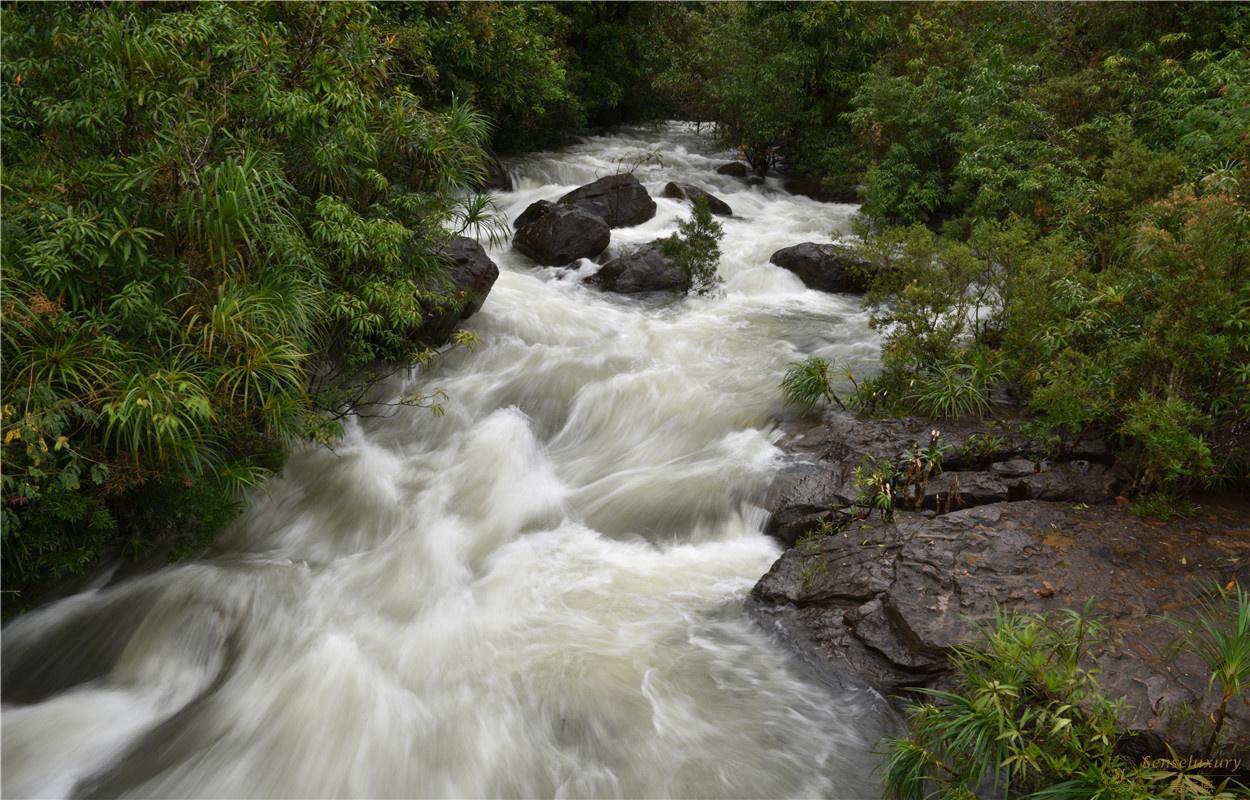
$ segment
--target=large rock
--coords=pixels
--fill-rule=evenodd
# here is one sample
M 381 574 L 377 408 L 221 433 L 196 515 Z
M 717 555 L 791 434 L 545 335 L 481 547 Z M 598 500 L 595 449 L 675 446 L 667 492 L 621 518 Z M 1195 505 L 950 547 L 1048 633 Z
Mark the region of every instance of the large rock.
M 907 452 L 928 445 L 932 430 L 939 429 L 942 448 L 940 468 L 920 490 L 920 507 L 945 512 L 996 502 L 1041 499 L 1083 503 L 1111 503 L 1131 479 L 1123 468 L 1093 460 L 1109 461 L 1109 452 L 1101 438 L 1081 439 L 1070 450 L 1071 461 L 1053 461 L 1040 458 L 1041 444 L 1020 432 L 1018 423 L 976 420 L 971 418 L 937 421 L 920 418 L 861 420 L 847 414 L 831 414 L 817 423 L 797 422 L 783 427 L 782 449 L 789 454 L 788 463 L 777 476 L 763 503 L 772 512 L 764 531 L 789 546 L 824 523 L 842 521 L 858 510 L 849 507 L 861 492 L 854 482 L 854 469 L 869 462 L 887 461 L 904 470 Z M 898 487 L 897 507 L 910 509 L 914 504 L 916 486 Z
M 450 262 L 451 268 L 448 274 L 451 293 L 456 302 L 436 306 L 430 303 L 423 309 L 424 319 L 417 337 L 424 343 L 436 346 L 446 343 L 458 324 L 480 310 L 499 274 L 498 268 L 478 242 L 466 237 L 456 237 L 439 252 L 441 256 Z
M 550 201 L 541 199 L 529 205 L 514 221 L 513 224 L 514 229 L 519 229 L 528 225 L 536 221 L 555 205 Z
M 937 516 L 898 511 L 893 522 L 863 521 L 827 536 L 806 538 L 785 552 L 752 591 L 758 617 L 795 647 L 805 659 L 830 665 L 891 693 L 908 687 L 944 685 L 950 647 L 973 641 L 1000 609 L 1023 614 L 1081 608 L 1091 597 L 1107 628 L 1103 643 L 1089 653 L 1106 694 L 1128 701 L 1119 720 L 1123 730 L 1156 732 L 1181 753 L 1195 752 L 1210 728 L 1201 722 L 1218 704 L 1217 692 L 1208 690 L 1208 672 L 1194 655 L 1172 649 L 1177 633 L 1160 615 L 1185 616 L 1195 610 L 1192 588 L 1194 580 L 1250 583 L 1250 540 L 1240 508 L 1209 507 L 1200 518 L 1166 523 L 1143 520 L 1121 505 L 1089 506 L 1033 500 L 986 505 Z M 1228 728 L 1234 753 L 1250 747 L 1250 705 L 1233 703 Z M 1186 707 L 1197 710 L 1198 725 L 1179 725 Z
M 825 292 L 864 292 L 870 282 L 872 263 L 857 255 L 851 248 L 834 244 L 823 244 L 807 242 L 778 250 L 770 256 L 770 262 L 797 274 L 807 287 Z
M 598 272 L 586 279 L 585 283 L 604 290 L 627 294 L 654 291 L 686 292 L 691 286 L 690 276 L 662 253 L 662 240 L 657 240 L 642 246 L 633 252 L 608 261 Z
M 731 216 L 733 212 L 729 205 L 715 196 L 700 187 L 685 183 L 668 182 L 661 195 L 668 198 L 690 200 L 693 204 L 701 197 L 706 197 L 710 213 L 723 216 Z
M 740 178 L 746 178 L 748 173 L 748 168 L 744 163 L 737 161 L 724 164 L 717 168 L 716 172 L 723 175 L 727 175 Z
M 610 231 L 608 225 L 601 217 L 575 205 L 558 205 L 550 208 L 534 221 L 520 228 L 514 236 L 513 245 L 517 250 L 541 264 L 548 266 L 563 266 L 581 258 L 594 258 L 606 248 L 610 240 Z
M 633 174 L 618 174 L 604 177 L 570 192 L 559 199 L 560 204 L 578 206 L 601 218 L 612 228 L 634 226 L 650 220 L 656 213 L 656 203 Z

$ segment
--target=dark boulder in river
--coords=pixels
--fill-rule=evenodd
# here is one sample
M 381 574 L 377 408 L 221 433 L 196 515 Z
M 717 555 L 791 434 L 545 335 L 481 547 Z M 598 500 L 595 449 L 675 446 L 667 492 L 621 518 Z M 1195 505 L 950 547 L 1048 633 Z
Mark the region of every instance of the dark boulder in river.
M 449 277 L 453 296 L 464 303 L 459 307 L 435 307 L 431 305 L 423 309 L 425 317 L 418 336 L 421 341 L 436 346 L 443 344 L 448 340 L 458 323 L 468 318 L 480 310 L 499 274 L 498 268 L 478 242 L 466 237 L 456 237 L 440 251 L 441 255 L 452 263 Z
M 667 291 L 686 292 L 691 286 L 691 277 L 662 252 L 663 240 L 657 240 L 641 246 L 633 252 L 611 260 L 596 273 L 586 279 L 586 283 L 608 291 L 628 294 L 655 291 Z
M 536 220 L 519 229 L 514 238 L 513 245 L 517 250 L 541 264 L 548 266 L 563 266 L 581 258 L 593 258 L 601 253 L 610 243 L 610 231 L 608 225 L 601 217 L 577 205 L 554 205 Z
M 727 163 L 717 168 L 716 172 L 723 175 L 727 175 L 740 178 L 746 178 L 748 173 L 748 169 L 746 165 L 741 162 L 736 161 Z
M 733 212 L 729 205 L 714 195 L 699 187 L 685 183 L 669 182 L 664 189 L 661 195 L 667 198 L 688 200 L 694 202 L 704 196 L 707 200 L 709 209 L 714 215 L 731 216 Z
M 560 198 L 559 203 L 579 207 L 601 218 L 612 228 L 634 226 L 650 220 L 656 213 L 656 204 L 635 176 L 628 174 L 618 174 L 604 177 L 576 189 Z
M 808 288 L 829 292 L 864 292 L 870 280 L 872 265 L 869 261 L 859 256 L 850 248 L 834 244 L 821 244 L 808 242 L 777 250 L 770 258 L 770 262 L 796 274 Z
M 537 220 L 556 204 L 547 200 L 538 200 L 530 205 L 514 220 L 513 225 L 514 229 L 519 229 Z

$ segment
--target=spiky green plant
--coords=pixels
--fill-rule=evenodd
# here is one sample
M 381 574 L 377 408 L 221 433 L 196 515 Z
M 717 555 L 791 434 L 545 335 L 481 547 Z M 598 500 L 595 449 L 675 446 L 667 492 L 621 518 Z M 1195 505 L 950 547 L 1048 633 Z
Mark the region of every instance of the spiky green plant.
M 984 417 L 990 410 L 988 395 L 989 383 L 994 374 L 988 375 L 975 364 L 953 364 L 939 366 L 929 373 L 917 379 L 911 392 L 905 396 L 905 400 L 926 416 L 941 418 L 968 416 Z
M 1220 784 L 1203 775 L 1185 770 L 1162 771 L 1122 757 L 1117 746 L 1121 738 L 1116 722 L 1123 702 L 1103 695 L 1095 671 L 1082 665 L 1084 655 L 1101 641 L 1102 626 L 1090 616 L 1090 605 L 1082 611 L 1067 610 L 1051 616 L 999 613 L 977 642 L 955 648 L 950 655 L 954 687 L 951 691 L 921 689 L 926 699 L 906 705 L 910 734 L 890 739 L 885 774 L 886 794 L 900 800 L 982 796 L 991 786 L 994 796 L 1028 798 L 1032 800 L 1136 800 L 1147 797 L 1185 797 L 1194 800 L 1232 800 L 1239 787 L 1229 779 Z
M 785 404 L 798 406 L 807 411 L 811 411 L 823 404 L 833 403 L 844 409 L 844 405 L 833 389 L 833 378 L 834 364 L 821 356 L 811 356 L 803 361 L 790 364 L 783 378 L 781 386 Z
M 1208 690 L 1219 684 L 1220 700 L 1209 738 L 1205 746 L 1205 755 L 1213 755 L 1226 719 L 1228 706 L 1231 701 L 1250 692 L 1250 592 L 1235 581 L 1225 585 L 1215 581 L 1199 588 L 1197 614 L 1190 620 L 1167 619 L 1180 630 L 1182 647 L 1198 656 L 1210 672 Z

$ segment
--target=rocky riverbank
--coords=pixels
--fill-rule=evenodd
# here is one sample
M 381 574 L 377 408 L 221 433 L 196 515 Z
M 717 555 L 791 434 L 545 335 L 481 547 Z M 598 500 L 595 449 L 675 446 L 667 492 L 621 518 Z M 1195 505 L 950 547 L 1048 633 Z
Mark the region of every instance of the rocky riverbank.
M 1090 654 L 1106 693 L 1126 700 L 1121 722 L 1125 730 L 1142 732 L 1133 745 L 1142 754 L 1164 756 L 1169 745 L 1182 754 L 1200 750 L 1219 700 L 1198 658 L 1175 649 L 1176 630 L 1162 616 L 1184 617 L 1193 610 L 1193 588 L 1198 581 L 1250 582 L 1250 526 L 1245 503 L 1227 500 L 1204 503 L 1198 516 L 1162 522 L 1137 516 L 1121 494 L 1129 477 L 1113 460 L 1109 449 L 1098 439 L 1078 443 L 1062 460 L 1039 460 L 1036 445 L 1010 423 L 935 423 L 919 419 L 865 421 L 833 414 L 818 424 L 789 424 L 780 443 L 789 461 L 767 501 L 772 517 L 767 531 L 789 547 L 751 593 L 756 616 L 822 673 L 866 682 L 892 696 L 920 686 L 941 686 L 947 674 L 946 654 L 952 646 L 973 640 L 999 609 L 1020 613 L 1079 609 L 1089 601 L 1106 626 L 1105 642 Z M 877 511 L 863 521 L 837 509 L 855 501 L 854 468 L 876 459 L 899 463 L 929 444 L 934 429 L 941 430 L 941 469 L 920 486 L 900 487 L 892 520 Z M 1250 751 L 1250 702 L 1233 702 L 1225 735 L 1234 751 Z

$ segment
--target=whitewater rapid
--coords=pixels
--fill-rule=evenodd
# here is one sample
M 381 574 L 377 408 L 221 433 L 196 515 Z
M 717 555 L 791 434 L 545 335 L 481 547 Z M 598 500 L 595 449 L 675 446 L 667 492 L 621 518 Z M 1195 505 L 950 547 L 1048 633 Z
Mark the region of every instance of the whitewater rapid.
M 713 172 L 728 157 L 684 125 L 618 131 L 511 164 L 515 190 L 495 197 L 508 222 L 535 199 L 551 199 L 653 152 L 661 157 L 635 170 L 659 206 L 654 220 L 612 232 L 611 252 L 672 233 L 690 205 L 659 196 L 670 179 L 701 185 L 733 206 L 721 245 L 722 290 L 705 298 L 616 297 L 579 284 L 599 266 L 585 261 L 575 269 L 540 269 L 501 242 L 487 248 L 502 272 L 483 309 L 465 325 L 481 338 L 476 351 L 456 350 L 422 373 L 395 378 L 388 393 L 446 391 L 445 416 L 409 407 L 389 417 L 355 420 L 337 447 L 304 449 L 258 491 L 210 555 L 72 596 L 16 619 L 3 630 L 2 788 L 4 797 L 880 797 L 874 748 L 885 720 L 880 700 L 867 691 L 827 685 L 801 669 L 743 608 L 750 589 L 780 552 L 760 531 L 766 516 L 757 504 L 779 464 L 772 421 L 784 413 L 777 386 L 787 363 L 813 352 L 862 365 L 874 362 L 880 347 L 855 299 L 813 292 L 767 260 L 780 247 L 848 232 L 855 206 L 824 204 Z

